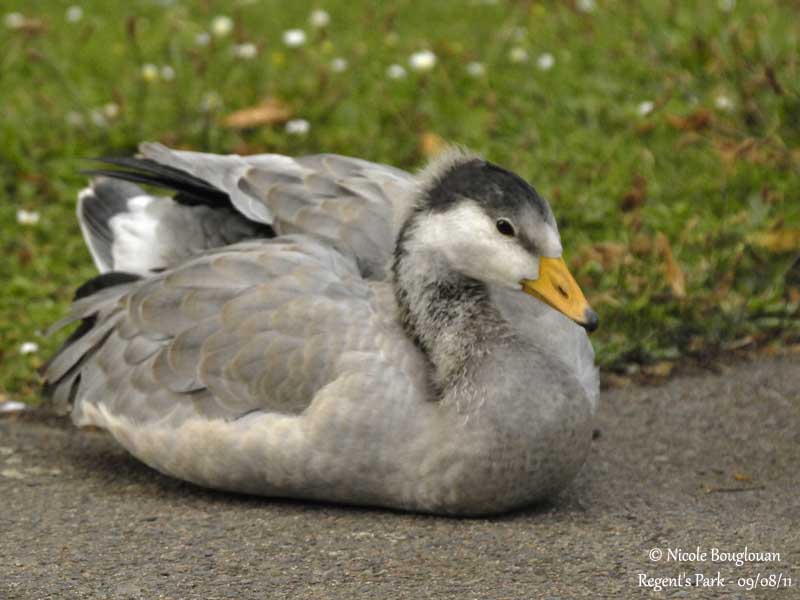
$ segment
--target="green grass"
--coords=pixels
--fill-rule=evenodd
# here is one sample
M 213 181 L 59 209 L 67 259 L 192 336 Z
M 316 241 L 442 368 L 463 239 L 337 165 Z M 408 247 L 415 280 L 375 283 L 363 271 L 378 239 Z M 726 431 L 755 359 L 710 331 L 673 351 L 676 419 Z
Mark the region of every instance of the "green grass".
M 582 2 L 428 2 L 401 0 L 392 3 L 334 0 L 323 2 L 80 2 L 84 18 L 73 24 L 64 18 L 69 3 L 42 0 L 25 9 L 26 24 L 21 31 L 0 25 L 0 161 L 2 248 L 0 267 L 0 393 L 33 401 L 38 385 L 35 370 L 64 337 L 43 338 L 41 332 L 64 313 L 75 287 L 94 273 L 72 212 L 84 157 L 131 154 L 139 140 L 154 139 L 176 146 L 219 152 L 343 153 L 414 169 L 425 163 L 420 137 L 427 132 L 472 148 L 527 177 L 551 202 L 560 224 L 568 261 L 604 321 L 594 338 L 600 363 L 607 369 L 712 351 L 738 339 L 783 340 L 799 334 L 797 295 L 785 281 L 800 226 L 800 95 L 798 2 L 786 0 L 740 0 L 731 11 L 714 2 L 597 0 L 594 10 L 581 13 Z M 306 137 L 289 136 L 280 124 L 240 132 L 219 126 L 224 115 L 269 97 L 278 98 L 312 126 Z M 194 39 L 220 14 L 232 15 L 237 25 L 231 34 L 200 47 Z M 435 52 L 439 62 L 428 74 L 408 70 L 408 55 L 425 47 Z M 683 298 L 674 274 L 668 278 L 664 248 L 654 242 L 663 233 L 686 283 Z M 146 63 L 172 66 L 175 80 L 144 82 L 141 67 Z M 282 44 L 282 31 L 299 27 L 308 31 L 308 44 L 292 49 Z M 308 26 L 309 12 L 319 6 L 331 13 L 331 25 L 320 31 Z M 244 42 L 256 43 L 259 53 L 252 61 L 235 57 L 231 47 Z M 17 208 L 39 211 L 39 224 L 17 225 Z M 770 232 L 790 238 L 786 252 L 756 236 Z M 391 80 L 385 72 L 392 62 L 407 66 L 407 78 Z M 485 64 L 485 76 L 472 78 L 466 67 L 473 60 Z M 509 56 L 515 46 L 528 52 L 528 62 L 513 62 Z M 25 340 L 39 343 L 39 352 L 23 355 L 18 350 Z M 345 72 L 333 72 L 329 65 L 336 56 L 349 61 Z M 536 64 L 543 53 L 551 53 L 554 65 L 545 71 Z M 101 116 L 109 102 L 118 108 L 116 116 Z M 0 14 L 19 10 L 3 1 Z

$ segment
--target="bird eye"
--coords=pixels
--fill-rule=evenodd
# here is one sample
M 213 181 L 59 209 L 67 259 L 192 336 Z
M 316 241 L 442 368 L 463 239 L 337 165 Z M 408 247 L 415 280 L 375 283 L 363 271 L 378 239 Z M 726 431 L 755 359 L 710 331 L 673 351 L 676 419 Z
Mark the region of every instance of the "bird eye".
M 496 225 L 498 231 L 503 235 L 511 237 L 515 235 L 515 230 L 512 224 L 506 219 L 502 218 L 497 220 Z

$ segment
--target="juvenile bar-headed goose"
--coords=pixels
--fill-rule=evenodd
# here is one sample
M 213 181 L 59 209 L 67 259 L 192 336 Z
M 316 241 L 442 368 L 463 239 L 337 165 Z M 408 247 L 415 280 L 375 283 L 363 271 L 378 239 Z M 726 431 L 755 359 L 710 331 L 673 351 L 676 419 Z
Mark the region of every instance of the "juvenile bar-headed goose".
M 88 246 L 101 275 L 80 288 L 68 317 L 59 324 L 82 322 L 46 368 L 47 385 L 56 404 L 70 407 L 75 424 L 104 427 L 133 455 L 159 471 L 203 486 L 269 496 L 313 499 L 448 514 L 490 514 L 518 507 L 560 491 L 575 475 L 586 458 L 599 388 L 592 348 L 584 330 L 597 327 L 597 319 L 563 261 L 560 237 L 549 203 L 518 176 L 465 151 L 449 150 L 417 177 L 392 167 L 340 156 L 223 156 L 170 150 L 158 144 L 142 144 L 139 158 L 109 160 L 79 197 L 78 216 Z M 173 198 L 149 195 L 136 182 L 177 191 Z

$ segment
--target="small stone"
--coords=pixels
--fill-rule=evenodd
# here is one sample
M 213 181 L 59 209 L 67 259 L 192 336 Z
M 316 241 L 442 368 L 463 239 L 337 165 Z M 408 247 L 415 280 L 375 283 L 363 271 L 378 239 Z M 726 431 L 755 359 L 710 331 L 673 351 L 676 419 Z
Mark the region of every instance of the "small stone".
M 4 402 L 0 402 L 0 414 L 7 414 L 25 411 L 27 409 L 27 405 L 21 402 L 17 401 L 6 401 Z
M 11 479 L 16 479 L 21 480 L 26 478 L 25 474 L 17 469 L 12 468 L 8 469 L 4 469 L 0 472 L 0 476 Z

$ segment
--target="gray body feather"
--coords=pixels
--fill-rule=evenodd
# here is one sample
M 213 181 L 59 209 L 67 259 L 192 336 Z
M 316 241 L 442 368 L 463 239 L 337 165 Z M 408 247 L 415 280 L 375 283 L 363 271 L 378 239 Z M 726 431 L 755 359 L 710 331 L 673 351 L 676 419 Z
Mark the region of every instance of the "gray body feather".
M 140 150 L 149 159 L 184 171 L 227 193 L 233 207 L 183 206 L 170 199 L 147 196 L 129 183 L 97 183 L 81 199 L 79 214 L 88 244 L 100 270 L 121 269 L 147 275 L 78 299 L 61 325 L 89 318 L 88 331 L 65 347 L 49 364 L 46 375 L 56 400 L 71 407 L 74 422 L 105 427 L 128 451 L 158 470 L 202 485 L 257 494 L 329 500 L 453 514 L 484 514 L 507 510 L 550 494 L 570 481 L 585 459 L 598 392 L 592 348 L 581 328 L 535 299 L 493 284 L 473 295 L 474 283 L 451 275 L 442 260 L 409 250 L 409 260 L 392 263 L 398 231 L 413 210 L 418 181 L 404 171 L 329 154 L 295 159 L 270 154 L 246 158 L 173 151 L 147 143 Z M 126 218 L 141 208 L 154 225 L 148 235 L 122 235 Z M 257 240 L 255 224 L 270 225 L 278 237 Z M 447 290 L 447 311 L 443 311 L 442 282 L 452 280 Z

